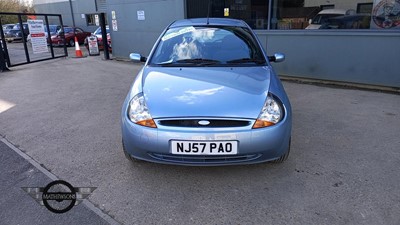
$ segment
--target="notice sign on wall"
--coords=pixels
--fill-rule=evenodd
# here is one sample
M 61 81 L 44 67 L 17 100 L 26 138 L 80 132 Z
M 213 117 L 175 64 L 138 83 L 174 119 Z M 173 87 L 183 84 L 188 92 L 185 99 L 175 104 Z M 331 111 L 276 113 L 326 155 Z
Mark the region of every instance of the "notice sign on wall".
M 43 20 L 27 20 L 29 32 L 30 32 L 31 38 L 32 49 L 34 54 L 41 53 L 47 53 L 48 51 L 47 42 L 45 33 Z
M 117 21 L 118 20 L 114 19 L 112 21 L 112 27 L 113 31 L 118 31 L 118 28 Z
M 229 8 L 224 8 L 224 15 L 225 17 L 229 17 Z
M 96 26 L 100 26 L 99 15 L 96 14 L 95 17 L 95 22 Z
M 137 11 L 137 16 L 138 20 L 145 20 L 145 13 L 142 9 L 141 11 Z

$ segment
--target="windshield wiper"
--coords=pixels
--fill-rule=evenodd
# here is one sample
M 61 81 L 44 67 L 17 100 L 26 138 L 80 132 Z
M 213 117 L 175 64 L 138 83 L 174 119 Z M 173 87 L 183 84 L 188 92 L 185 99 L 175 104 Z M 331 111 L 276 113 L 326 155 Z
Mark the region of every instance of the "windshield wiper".
M 175 63 L 186 63 L 200 65 L 211 65 L 220 63 L 220 61 L 211 59 L 197 58 L 193 58 L 195 59 L 184 59 L 175 61 Z
M 251 63 L 262 64 L 266 62 L 265 60 L 261 59 L 254 59 L 246 58 L 242 58 L 240 59 L 236 59 L 228 61 L 226 63 L 230 64 L 234 64 Z
M 155 65 L 162 66 L 175 66 L 184 64 L 185 65 L 189 64 L 190 65 L 197 65 L 201 66 L 212 65 L 221 63 L 220 61 L 211 59 L 196 58 L 194 59 L 183 59 L 175 61 L 169 61 L 158 63 Z
M 167 61 L 163 62 L 157 63 L 154 65 L 162 66 L 166 66 L 171 65 L 175 62 L 171 61 Z

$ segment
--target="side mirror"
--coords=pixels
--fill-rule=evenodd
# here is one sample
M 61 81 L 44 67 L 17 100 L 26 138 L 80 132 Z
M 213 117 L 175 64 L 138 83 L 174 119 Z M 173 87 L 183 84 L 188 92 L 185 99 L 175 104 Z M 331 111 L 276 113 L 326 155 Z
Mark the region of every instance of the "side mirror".
M 130 59 L 134 61 L 146 62 L 147 60 L 147 58 L 142 56 L 138 53 L 131 53 L 129 56 Z
M 279 63 L 279 62 L 283 62 L 285 59 L 285 55 L 281 53 L 275 53 L 274 56 L 268 56 L 269 61 Z

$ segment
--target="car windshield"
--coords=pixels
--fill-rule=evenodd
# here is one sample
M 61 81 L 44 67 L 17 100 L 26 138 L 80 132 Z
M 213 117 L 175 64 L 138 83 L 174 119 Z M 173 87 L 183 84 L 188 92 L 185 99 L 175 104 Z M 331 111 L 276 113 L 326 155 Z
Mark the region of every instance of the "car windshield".
M 169 29 L 161 38 L 153 55 L 150 60 L 150 65 L 157 66 L 216 66 L 237 65 L 241 66 L 258 65 L 265 65 L 266 61 L 262 51 L 253 35 L 249 29 L 243 27 L 199 26 L 189 26 L 187 27 L 178 27 Z
M 14 25 L 5 25 L 4 24 L 3 29 L 8 29 L 9 30 L 13 29 Z
M 71 27 L 64 27 L 64 31 L 65 33 L 69 33 L 73 32 L 73 28 Z M 61 28 L 58 32 L 58 33 L 63 32 L 63 31 Z
M 55 25 L 49 25 L 50 33 L 56 33 L 57 31 L 57 27 L 59 26 Z M 44 29 L 46 33 L 47 31 L 47 27 L 45 24 Z
M 96 35 L 101 35 L 102 34 L 101 27 L 98 27 L 94 33 Z M 110 33 L 109 29 L 107 26 L 106 29 L 107 34 Z

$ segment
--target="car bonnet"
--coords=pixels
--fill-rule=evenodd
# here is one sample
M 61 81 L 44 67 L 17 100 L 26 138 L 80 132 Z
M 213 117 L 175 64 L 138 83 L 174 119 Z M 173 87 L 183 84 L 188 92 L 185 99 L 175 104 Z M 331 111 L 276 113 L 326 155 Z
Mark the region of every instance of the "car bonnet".
M 143 69 L 142 88 L 145 97 L 146 103 L 153 118 L 180 117 L 222 117 L 245 118 L 257 118 L 262 108 L 267 96 L 270 82 L 270 69 L 266 66 L 244 67 L 152 67 L 148 66 Z

